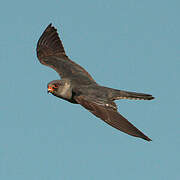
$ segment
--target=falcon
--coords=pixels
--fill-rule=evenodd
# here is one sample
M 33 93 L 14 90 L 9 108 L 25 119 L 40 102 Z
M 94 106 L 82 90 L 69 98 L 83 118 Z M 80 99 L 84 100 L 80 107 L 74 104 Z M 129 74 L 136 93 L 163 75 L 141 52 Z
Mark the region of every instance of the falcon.
M 59 98 L 63 99 L 70 102 L 70 103 L 79 104 L 88 110 L 96 116 L 111 126 L 123 132 L 136 137 L 141 138 L 147 141 L 151 141 L 151 139 L 139 130 L 118 112 L 117 107 L 114 101 L 122 99 L 141 100 L 151 100 L 155 98 L 152 95 L 148 94 L 132 92 L 114 89 L 106 87 L 99 85 L 85 69 L 71 60 L 69 58 L 66 54 L 62 43 L 59 37 L 56 29 L 50 23 L 43 33 L 38 41 L 37 46 L 37 56 L 41 64 L 48 66 L 52 68 L 60 75 L 61 79 L 59 80 L 54 80 L 48 83 L 47 88 L 48 88 L 48 92 Z

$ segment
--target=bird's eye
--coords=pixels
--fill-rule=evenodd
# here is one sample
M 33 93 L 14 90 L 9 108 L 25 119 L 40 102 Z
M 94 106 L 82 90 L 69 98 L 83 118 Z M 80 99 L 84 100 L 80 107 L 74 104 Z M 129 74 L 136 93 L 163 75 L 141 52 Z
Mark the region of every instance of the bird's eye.
M 57 84 L 53 84 L 52 86 L 55 90 L 56 88 L 57 90 L 58 86 Z

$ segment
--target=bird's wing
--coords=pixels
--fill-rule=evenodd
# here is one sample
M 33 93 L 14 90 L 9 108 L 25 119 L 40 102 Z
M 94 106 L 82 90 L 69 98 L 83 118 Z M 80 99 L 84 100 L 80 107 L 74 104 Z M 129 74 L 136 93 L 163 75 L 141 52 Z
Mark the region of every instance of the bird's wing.
M 52 68 L 63 78 L 68 78 L 75 77 L 79 78 L 79 76 L 91 81 L 95 81 L 93 79 L 86 70 L 82 68 L 82 67 L 71 60 L 70 60 L 66 54 L 62 43 L 58 35 L 57 31 L 50 23 L 41 36 L 37 44 L 37 50 L 36 48 L 38 58 L 41 63 L 48 66 Z
M 152 140 L 145 135 L 133 125 L 130 122 L 117 112 L 117 110 L 114 102 L 106 103 L 102 100 L 98 100 L 93 98 L 82 96 L 79 96 L 75 97 L 76 101 L 92 113 L 113 127 L 119 130 L 132 136 L 138 137 L 144 139 L 148 141 L 150 141 Z M 113 103 L 114 103 L 114 105 L 112 104 Z

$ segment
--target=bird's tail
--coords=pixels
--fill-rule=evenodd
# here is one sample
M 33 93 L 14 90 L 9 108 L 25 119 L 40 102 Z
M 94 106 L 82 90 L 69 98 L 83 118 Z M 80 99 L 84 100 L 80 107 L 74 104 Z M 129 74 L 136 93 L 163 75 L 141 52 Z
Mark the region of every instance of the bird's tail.
M 151 100 L 155 98 L 153 96 L 149 94 L 139 93 L 126 91 L 120 90 L 112 89 L 112 98 L 110 99 L 115 100 L 123 99 L 138 100 Z

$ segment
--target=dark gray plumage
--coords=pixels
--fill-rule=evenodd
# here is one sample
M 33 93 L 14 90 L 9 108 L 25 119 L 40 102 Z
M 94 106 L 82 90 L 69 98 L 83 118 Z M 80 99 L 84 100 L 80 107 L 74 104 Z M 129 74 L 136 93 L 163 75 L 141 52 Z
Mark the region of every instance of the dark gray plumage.
M 113 127 L 119 130 L 132 136 L 138 137 L 146 140 L 151 142 L 151 139 L 145 135 L 120 114 L 118 113 L 116 103 L 115 105 L 114 100 L 122 99 L 143 100 L 150 100 L 155 98 L 151 96 L 153 95 L 118 90 L 101 86 L 95 82 L 95 81 L 86 70 L 84 70 L 81 66 L 70 60 L 66 54 L 62 43 L 57 33 L 57 30 L 50 24 L 45 30 L 38 42 L 37 47 L 37 54 L 38 58 L 41 63 L 50 67 L 54 69 L 60 75 L 62 79 L 53 81 L 48 84 L 48 92 L 49 92 L 58 97 L 73 103 L 82 105 L 84 107 L 92 113 Z

